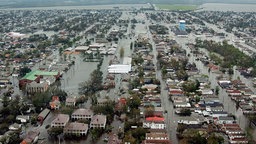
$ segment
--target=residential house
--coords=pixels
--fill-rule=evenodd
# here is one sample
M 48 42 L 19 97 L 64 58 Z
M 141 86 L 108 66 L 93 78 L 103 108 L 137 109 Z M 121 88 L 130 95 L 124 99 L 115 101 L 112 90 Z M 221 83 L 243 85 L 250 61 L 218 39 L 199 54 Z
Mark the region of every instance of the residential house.
M 178 123 L 183 124 L 185 124 L 189 126 L 194 126 L 201 125 L 200 121 L 198 121 L 200 120 L 193 117 L 180 117 L 180 120 L 178 120 Z
M 20 129 L 22 125 L 20 124 L 15 123 L 9 126 L 9 130 L 11 130 L 15 131 Z
M 164 132 L 149 132 L 151 133 L 146 133 L 146 135 L 145 140 L 141 143 L 144 144 L 171 144 L 171 140 L 169 138 L 168 133 Z
M 163 117 L 159 117 L 153 116 L 155 117 L 147 117 L 143 123 L 143 128 L 156 129 L 164 129 L 166 128 L 165 119 Z
M 90 125 L 90 128 L 105 128 L 107 120 L 107 117 L 104 115 L 96 115 L 92 117 Z
M 70 135 L 74 135 L 85 136 L 87 134 L 88 130 L 88 124 L 81 123 L 75 122 L 71 122 L 73 123 L 69 123 L 65 126 L 63 132 L 64 130 L 64 134 Z
M 214 118 L 218 118 L 222 116 L 223 117 L 227 117 L 228 115 L 228 113 L 224 111 L 213 111 L 212 114 L 213 119 Z
M 64 128 L 69 121 L 70 118 L 69 115 L 65 114 L 58 114 L 56 118 L 51 122 L 51 127 L 60 127 Z
M 227 135 L 234 134 L 244 134 L 243 130 L 242 130 L 238 124 L 224 124 L 221 126 L 221 130 L 223 130 Z
M 229 116 L 226 117 L 220 116 L 217 121 L 218 124 L 232 124 L 236 122 L 234 118 L 232 117 L 227 117 Z
M 29 121 L 30 119 L 30 117 L 25 115 L 18 115 L 17 117 L 16 115 L 16 120 L 20 121 L 21 123 L 25 123 Z
M 0 87 L 3 87 L 1 88 L 8 86 L 6 85 L 10 83 L 10 82 L 8 78 L 0 78 Z
M 172 96 L 184 96 L 184 92 L 180 89 L 174 89 L 170 88 L 169 91 L 169 95 Z
M 174 102 L 173 104 L 175 108 L 191 108 L 191 104 L 187 102 Z
M 89 109 L 87 109 L 81 108 L 76 110 L 72 113 L 71 118 L 76 120 L 79 119 L 91 119 L 93 116 L 93 111 Z
M 29 131 L 26 136 L 25 139 L 19 144 L 33 144 L 37 142 L 40 132 L 38 131 Z
M 111 101 L 109 99 L 103 98 L 99 98 L 97 101 L 97 105 L 103 105 L 110 104 Z
M 59 109 L 60 108 L 60 104 L 59 97 L 57 96 L 52 96 L 52 101 L 50 102 L 49 103 L 51 109 L 54 110 Z
M 71 107 L 75 106 L 76 102 L 76 98 L 72 97 L 68 97 L 67 99 L 66 97 L 65 105 L 67 106 L 71 106 Z
M 230 139 L 229 142 L 231 144 L 247 144 L 250 142 L 246 139 L 248 138 L 232 138 L 234 139 Z
M 122 144 L 122 139 L 121 141 L 118 137 L 118 135 L 111 133 L 109 136 L 107 144 Z

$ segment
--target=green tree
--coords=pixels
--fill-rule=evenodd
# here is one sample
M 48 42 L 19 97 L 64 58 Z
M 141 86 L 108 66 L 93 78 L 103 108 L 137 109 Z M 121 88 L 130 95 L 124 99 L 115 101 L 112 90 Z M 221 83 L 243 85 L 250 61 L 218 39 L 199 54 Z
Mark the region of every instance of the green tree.
M 191 114 L 191 110 L 186 108 L 182 108 L 180 112 L 180 115 L 183 116 L 190 116 Z
M 19 76 L 22 77 L 26 75 L 27 73 L 31 72 L 31 69 L 27 67 L 24 67 L 20 69 Z
M 93 128 L 90 133 L 91 135 L 92 141 L 94 141 L 98 140 L 103 133 L 104 133 L 104 129 L 100 128 Z
M 57 138 L 57 136 L 63 133 L 63 128 L 57 127 L 52 127 L 48 129 L 47 132 L 51 137 Z
M 220 136 L 218 136 L 213 133 L 213 134 L 210 135 L 207 139 L 207 144 L 220 144 L 224 143 L 224 138 Z

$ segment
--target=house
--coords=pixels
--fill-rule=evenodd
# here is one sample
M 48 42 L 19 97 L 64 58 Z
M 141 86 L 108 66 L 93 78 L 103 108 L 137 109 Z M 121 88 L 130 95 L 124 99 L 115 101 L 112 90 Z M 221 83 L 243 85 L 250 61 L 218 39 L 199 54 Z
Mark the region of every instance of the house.
M 232 138 L 234 139 L 230 139 L 229 142 L 231 144 L 247 144 L 250 142 L 245 138 Z
M 200 120 L 193 117 L 180 117 L 180 121 L 179 119 L 178 122 L 179 124 L 183 124 L 191 126 L 194 125 L 194 126 L 201 125 L 200 121 L 198 121 Z
M 226 80 L 220 80 L 219 82 L 218 80 L 218 84 L 221 85 L 219 86 L 225 89 L 228 88 L 230 88 L 231 82 L 232 81 Z
M 60 104 L 59 97 L 57 96 L 53 96 L 52 99 L 51 103 L 50 101 L 49 104 L 51 109 L 54 110 L 59 109 L 60 108 Z
M 66 98 L 66 100 L 65 105 L 68 106 L 73 106 L 71 107 L 75 106 L 76 102 L 76 98 L 70 97 Z
M 165 119 L 163 117 L 159 117 L 153 116 L 155 117 L 147 117 L 143 123 L 143 128 L 156 129 L 164 129 L 166 128 Z
M 76 53 L 77 52 L 85 52 L 90 48 L 87 46 L 79 46 L 74 49 Z
M 20 121 L 21 123 L 25 123 L 29 121 L 30 119 L 30 117 L 28 116 L 22 115 L 18 115 L 17 117 L 16 115 L 16 120 Z
M 3 87 L 1 88 L 8 86 L 6 85 L 10 83 L 9 79 L 5 78 L 1 78 L 0 81 L 0 87 Z
M 242 130 L 238 124 L 224 124 L 221 126 L 221 130 L 225 132 L 227 135 L 234 134 L 244 134 L 243 130 Z
M 81 123 L 75 122 L 71 122 L 73 123 L 68 123 L 64 128 L 63 130 L 64 134 L 71 135 L 76 135 L 83 136 L 87 135 L 88 129 L 88 124 Z
M 197 91 L 201 92 L 202 95 L 213 95 L 215 93 L 210 89 L 201 89 Z
M 58 114 L 56 118 L 51 122 L 51 127 L 60 127 L 64 128 L 69 121 L 70 117 L 69 119 L 69 115 L 65 114 Z
M 144 144 L 171 144 L 171 140 L 169 138 L 168 133 L 164 132 L 149 132 L 151 133 L 146 133 L 146 135 L 145 140 L 141 143 Z
M 173 104 L 175 108 L 191 108 L 191 104 L 187 102 L 174 102 Z
M 229 116 L 226 117 L 220 116 L 217 121 L 218 124 L 232 124 L 236 122 L 234 118 L 232 117 L 227 117 Z
M 212 114 L 213 119 L 214 118 L 218 118 L 222 116 L 223 117 L 227 117 L 228 115 L 228 113 L 224 111 L 213 111 Z
M 9 126 L 9 130 L 11 130 L 15 131 L 20 129 L 22 125 L 20 124 L 15 123 Z
M 108 142 L 107 144 L 122 144 L 122 139 L 121 141 L 118 137 L 118 135 L 112 133 L 109 135 Z
M 146 84 L 142 86 L 141 89 L 148 89 L 146 90 L 151 92 L 155 90 L 158 86 L 154 84 Z
M 85 109 L 81 108 L 76 110 L 72 113 L 71 118 L 73 119 L 77 119 L 75 120 L 80 119 L 91 119 L 93 116 L 93 111 L 89 109 Z
M 105 44 L 100 44 L 97 43 L 89 45 L 89 50 L 93 51 L 97 51 L 105 47 Z
M 184 96 L 184 92 L 180 89 L 174 89 L 170 88 L 169 91 L 169 95 L 172 96 Z
M 105 128 L 107 120 L 107 117 L 104 115 L 96 115 L 92 117 L 90 125 L 90 128 Z
M 104 98 L 99 98 L 97 101 L 97 105 L 103 105 L 110 104 L 112 102 L 108 99 Z
M 228 95 L 231 96 L 241 96 L 242 94 L 240 90 L 234 90 L 230 89 L 232 90 L 227 90 Z
M 120 98 L 117 103 L 115 107 L 115 110 L 120 111 L 126 106 L 127 100 L 124 98 Z
M 40 132 L 38 131 L 29 131 L 26 135 L 25 139 L 19 144 L 33 144 L 37 142 Z

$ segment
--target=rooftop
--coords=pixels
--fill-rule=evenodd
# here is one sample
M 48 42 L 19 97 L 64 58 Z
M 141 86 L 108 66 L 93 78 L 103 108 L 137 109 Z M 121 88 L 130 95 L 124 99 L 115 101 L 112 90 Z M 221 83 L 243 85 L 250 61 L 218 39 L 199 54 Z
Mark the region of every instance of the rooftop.
M 147 121 L 161 122 L 165 121 L 164 120 L 164 118 L 160 117 L 147 117 L 146 120 Z
M 54 123 L 65 123 L 69 121 L 69 115 L 65 114 L 58 114 L 56 118 L 51 122 Z
M 107 119 L 105 115 L 96 115 L 92 117 L 91 124 L 102 124 L 106 123 L 106 119 Z
M 88 109 L 85 109 L 81 108 L 76 110 L 71 114 L 74 115 L 93 115 L 93 114 L 92 110 Z
M 32 71 L 26 74 L 22 79 L 26 79 L 34 81 L 37 77 L 38 76 L 53 76 L 58 75 L 58 72 L 53 72 L 45 71 L 35 70 L 33 71 Z
M 63 129 L 68 130 L 88 130 L 88 124 L 81 123 L 75 122 L 71 122 L 73 123 L 70 123 Z

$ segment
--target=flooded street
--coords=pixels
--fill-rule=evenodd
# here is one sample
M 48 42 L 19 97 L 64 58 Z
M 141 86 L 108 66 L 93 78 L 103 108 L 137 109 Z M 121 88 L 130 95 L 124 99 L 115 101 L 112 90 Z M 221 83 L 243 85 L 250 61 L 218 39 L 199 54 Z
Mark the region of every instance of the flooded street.
M 67 72 L 63 74 L 61 86 L 61 88 L 67 92 L 69 94 L 71 94 L 71 96 L 78 96 L 78 87 L 79 83 L 86 81 L 90 78 L 90 74 L 96 69 L 98 63 L 94 62 L 84 62 L 82 57 L 78 55 L 74 57 L 76 57 L 75 64 L 76 65 L 71 66 L 71 67 Z

